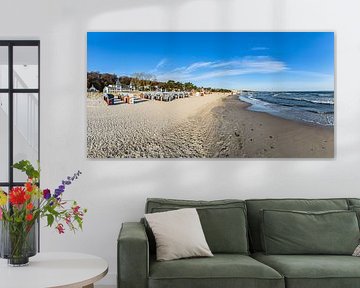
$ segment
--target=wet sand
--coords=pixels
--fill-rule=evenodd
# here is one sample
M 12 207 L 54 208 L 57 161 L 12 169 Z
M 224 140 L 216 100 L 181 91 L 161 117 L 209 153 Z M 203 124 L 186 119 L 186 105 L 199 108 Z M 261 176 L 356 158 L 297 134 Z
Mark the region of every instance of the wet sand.
M 248 104 L 238 100 L 238 96 L 230 96 L 226 94 L 215 93 L 201 97 L 193 97 L 166 102 L 152 100 L 132 105 L 126 104 L 107 106 L 101 97 L 87 98 L 88 126 L 88 158 L 256 158 L 334 158 L 334 129 L 330 128 L 310 125 L 283 119 L 263 113 L 245 110 Z

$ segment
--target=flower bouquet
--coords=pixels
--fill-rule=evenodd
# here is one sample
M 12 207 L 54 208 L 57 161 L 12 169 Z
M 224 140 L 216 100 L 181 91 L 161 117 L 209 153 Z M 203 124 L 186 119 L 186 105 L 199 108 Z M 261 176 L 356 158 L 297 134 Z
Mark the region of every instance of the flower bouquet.
M 36 235 L 37 231 L 36 226 L 40 218 L 46 218 L 47 226 L 52 227 L 60 234 L 65 232 L 66 227 L 71 231 L 82 229 L 83 219 L 86 209 L 81 209 L 77 202 L 62 199 L 67 185 L 68 186 L 81 175 L 80 170 L 72 176 L 67 177 L 53 192 L 49 189 L 40 189 L 38 185 L 40 176 L 40 169 L 35 169 L 28 160 L 23 160 L 13 165 L 13 167 L 27 174 L 28 179 L 23 187 L 12 187 L 8 194 L 0 188 L 0 257 L 8 259 L 9 265 L 18 266 L 26 265 L 30 257 L 35 255 L 37 250 L 36 243 Z

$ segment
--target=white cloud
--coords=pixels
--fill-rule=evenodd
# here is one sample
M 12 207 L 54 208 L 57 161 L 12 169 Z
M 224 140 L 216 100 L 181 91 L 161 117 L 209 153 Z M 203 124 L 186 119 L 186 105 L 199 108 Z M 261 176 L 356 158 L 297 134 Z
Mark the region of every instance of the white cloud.
M 165 58 L 164 58 L 160 60 L 157 64 L 154 69 L 150 70 L 149 73 L 153 73 L 154 74 L 158 73 L 159 70 L 167 63 L 167 59 Z
M 254 47 L 250 49 L 253 51 L 260 51 L 267 50 L 270 48 L 264 47 Z
M 166 81 L 171 79 L 179 81 L 189 81 L 209 79 L 218 77 L 235 76 L 237 75 L 252 74 L 276 73 L 289 69 L 284 62 L 276 60 L 268 56 L 249 56 L 241 59 L 228 61 L 198 62 L 193 63 L 187 66 L 179 67 L 167 72 L 158 74 L 157 77 L 160 80 Z
M 189 73 L 197 70 L 201 68 L 207 68 L 205 67 L 211 68 L 212 66 L 215 62 L 196 62 L 192 64 L 187 67 L 186 67 L 184 71 L 187 73 Z
M 163 59 L 159 61 L 155 68 L 155 70 L 157 70 L 162 67 L 164 66 L 167 61 L 166 57 L 165 59 L 164 57 Z

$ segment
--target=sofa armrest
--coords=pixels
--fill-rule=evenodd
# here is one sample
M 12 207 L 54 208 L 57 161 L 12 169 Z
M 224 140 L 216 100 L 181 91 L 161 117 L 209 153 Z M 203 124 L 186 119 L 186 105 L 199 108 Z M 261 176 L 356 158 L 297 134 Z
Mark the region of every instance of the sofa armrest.
M 146 288 L 147 286 L 149 270 L 149 247 L 148 240 L 144 225 L 141 223 L 132 222 L 130 223 L 123 223 L 119 235 L 117 245 L 117 258 L 118 288 Z

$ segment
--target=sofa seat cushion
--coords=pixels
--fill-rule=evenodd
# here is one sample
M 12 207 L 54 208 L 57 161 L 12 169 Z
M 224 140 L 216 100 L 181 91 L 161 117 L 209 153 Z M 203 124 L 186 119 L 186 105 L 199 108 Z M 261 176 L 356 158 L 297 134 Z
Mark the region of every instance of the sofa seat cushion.
M 262 253 L 256 253 L 251 256 L 257 260 L 273 268 L 285 277 L 286 288 L 349 288 L 360 287 L 360 258 L 358 257 L 337 255 L 266 255 Z
M 149 288 L 181 288 L 185 287 L 190 288 L 226 288 L 237 288 L 241 287 L 252 288 L 285 288 L 284 278 L 278 272 L 246 255 L 226 254 L 215 254 L 212 258 L 197 258 L 176 260 L 172 261 L 160 262 L 154 260 L 150 261 L 149 284 Z

